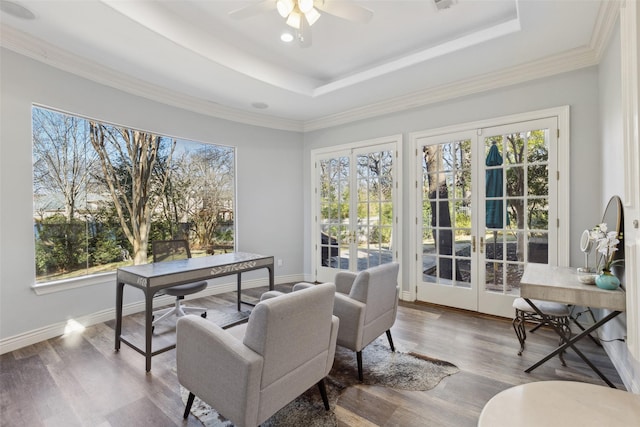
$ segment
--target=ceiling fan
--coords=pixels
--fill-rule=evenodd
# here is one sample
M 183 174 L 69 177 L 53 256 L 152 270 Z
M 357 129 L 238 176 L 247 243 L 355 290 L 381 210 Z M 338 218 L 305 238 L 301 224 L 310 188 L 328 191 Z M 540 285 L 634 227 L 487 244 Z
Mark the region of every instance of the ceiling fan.
M 236 10 L 229 12 L 230 16 L 237 19 L 242 19 L 275 10 L 286 20 L 286 24 L 295 29 L 299 41 L 302 47 L 307 47 L 311 45 L 311 36 L 310 27 L 322 16 L 320 12 L 351 21 L 365 23 L 371 20 L 373 11 L 357 4 L 340 0 L 262 0 Z

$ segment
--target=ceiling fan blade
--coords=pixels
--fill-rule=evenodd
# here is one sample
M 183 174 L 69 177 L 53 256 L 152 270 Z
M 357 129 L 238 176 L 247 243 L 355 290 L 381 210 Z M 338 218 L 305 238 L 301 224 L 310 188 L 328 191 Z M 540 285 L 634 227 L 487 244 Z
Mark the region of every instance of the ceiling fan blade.
M 297 32 L 297 36 L 299 40 L 300 46 L 304 48 L 311 46 L 312 40 L 311 33 L 311 29 L 305 17 L 302 17 L 300 24 L 300 28 Z
M 235 19 L 243 19 L 264 13 L 272 10 L 276 10 L 276 0 L 260 0 L 262 1 L 252 3 L 248 5 L 238 9 L 229 12 L 229 16 Z
M 326 13 L 346 20 L 363 23 L 369 22 L 373 16 L 373 11 L 357 4 L 340 0 L 320 0 L 316 2 L 316 7 L 320 10 Z

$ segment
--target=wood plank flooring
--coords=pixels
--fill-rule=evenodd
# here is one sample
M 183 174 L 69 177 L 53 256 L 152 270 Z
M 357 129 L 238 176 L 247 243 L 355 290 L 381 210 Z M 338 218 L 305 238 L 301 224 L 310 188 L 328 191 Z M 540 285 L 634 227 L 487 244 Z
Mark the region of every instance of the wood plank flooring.
M 572 350 L 566 356 L 567 366 L 563 367 L 557 357 L 528 374 L 523 371 L 555 347 L 557 339 L 552 330 L 544 329 L 528 335 L 526 349 L 521 357 L 517 355 L 519 345 L 509 320 L 431 305 L 401 302 L 396 322 L 391 332 L 398 351 L 413 351 L 453 363 L 460 368 L 460 372 L 444 379 L 435 389 L 423 392 L 404 391 L 372 386 L 358 386 L 347 389 L 340 398 L 335 410 L 340 426 L 474 426 L 485 403 L 497 393 L 514 385 L 535 381 L 565 379 L 605 385 Z M 199 421 L 191 416 L 186 421 L 182 419 L 183 405 L 175 372 L 175 350 L 153 357 L 151 373 L 145 373 L 143 356 L 124 345 L 119 352 L 114 352 L 114 321 L 88 327 L 83 331 L 52 339 L 0 356 L 0 426 L 92 426 L 107 427 L 156 426 L 200 426 Z M 235 292 L 189 301 L 187 305 L 209 307 L 209 318 L 235 314 Z M 584 339 L 578 346 L 620 389 L 625 388 L 603 349 Z M 124 331 L 142 334 L 143 314 L 135 314 L 124 318 Z M 156 332 L 162 339 L 173 340 L 173 328 L 158 326 Z M 245 290 L 246 300 L 257 297 L 264 289 Z M 288 291 L 291 285 L 277 285 L 277 289 Z

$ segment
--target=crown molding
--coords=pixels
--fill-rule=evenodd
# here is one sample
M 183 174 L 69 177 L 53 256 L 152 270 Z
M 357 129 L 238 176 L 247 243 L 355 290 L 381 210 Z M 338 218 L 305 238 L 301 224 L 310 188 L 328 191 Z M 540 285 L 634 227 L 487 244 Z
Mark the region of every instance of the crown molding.
M 599 64 L 592 48 L 580 48 L 571 51 L 475 77 L 461 80 L 431 88 L 363 107 L 354 109 L 318 119 L 305 121 L 304 132 L 342 125 L 347 123 L 425 106 L 453 99 L 497 89 Z
M 253 113 L 228 107 L 206 100 L 167 89 L 161 86 L 131 77 L 121 72 L 102 66 L 90 61 L 5 25 L 1 25 L 0 30 L 0 46 L 35 60 L 109 87 L 151 100 L 209 116 L 250 125 L 281 130 L 301 132 L 303 128 L 303 122 L 262 114 Z
M 595 23 L 590 46 L 595 52 L 598 62 L 601 60 L 614 29 L 618 18 L 620 14 L 620 9 L 624 4 L 624 0 L 614 0 L 612 1 L 606 1 L 601 3 L 597 21 Z
M 264 114 L 253 113 L 221 105 L 199 98 L 176 92 L 126 75 L 115 70 L 100 66 L 47 43 L 4 25 L 0 29 L 0 45 L 25 56 L 118 90 L 204 115 L 254 126 L 296 132 L 307 132 L 323 129 L 434 104 L 440 102 L 526 82 L 596 65 L 600 62 L 616 23 L 621 5 L 620 1 L 604 1 L 601 5 L 589 45 L 520 65 L 426 89 L 380 102 L 307 121 L 292 120 Z

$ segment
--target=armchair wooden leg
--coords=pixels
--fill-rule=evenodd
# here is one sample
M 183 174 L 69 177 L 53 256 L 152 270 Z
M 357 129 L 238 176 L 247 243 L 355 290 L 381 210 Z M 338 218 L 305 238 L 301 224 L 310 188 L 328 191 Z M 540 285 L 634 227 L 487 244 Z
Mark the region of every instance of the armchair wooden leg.
M 327 411 L 330 410 L 330 407 L 327 394 L 324 378 L 317 383 L 324 405 L 324 406 Z
M 395 352 L 395 348 L 393 342 L 390 330 L 387 330 L 386 333 L 387 338 L 392 352 Z
M 191 408 L 194 401 L 195 396 L 194 394 L 190 392 L 188 398 L 186 405 L 185 411 L 183 417 L 185 419 L 187 419 L 189 415 L 190 411 Z
M 358 374 L 358 378 L 360 382 L 363 382 L 363 377 L 362 358 L 362 353 L 363 352 L 359 351 L 357 353 L 356 351 L 357 360 Z

